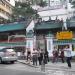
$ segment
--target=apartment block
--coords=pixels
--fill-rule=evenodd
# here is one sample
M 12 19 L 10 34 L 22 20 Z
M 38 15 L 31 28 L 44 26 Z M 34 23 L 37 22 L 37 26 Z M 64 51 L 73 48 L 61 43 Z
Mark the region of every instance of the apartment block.
M 0 0 L 0 18 L 7 19 L 9 19 L 11 17 L 12 11 L 13 5 L 14 7 L 15 2 L 11 2 L 11 0 Z

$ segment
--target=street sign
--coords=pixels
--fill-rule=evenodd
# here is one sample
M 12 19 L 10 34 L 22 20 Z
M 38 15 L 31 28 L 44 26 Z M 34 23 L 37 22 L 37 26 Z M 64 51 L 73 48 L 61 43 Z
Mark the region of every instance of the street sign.
M 60 31 L 62 32 L 57 32 L 56 37 L 58 40 L 67 39 L 72 39 L 73 37 L 72 31 Z

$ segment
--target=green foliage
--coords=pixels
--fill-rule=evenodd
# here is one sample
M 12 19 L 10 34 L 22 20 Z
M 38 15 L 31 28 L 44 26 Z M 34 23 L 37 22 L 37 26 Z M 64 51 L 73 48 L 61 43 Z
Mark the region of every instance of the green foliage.
M 75 1 L 72 2 L 73 8 L 75 8 Z
M 41 6 L 42 7 L 43 7 L 47 5 L 46 0 L 45 1 L 43 0 L 31 0 L 33 5 L 34 4 Z
M 38 5 L 42 7 L 48 6 L 47 5 L 47 3 L 45 1 L 41 1 Z
M 37 12 L 33 9 L 32 8 L 30 5 L 30 4 L 18 2 L 16 2 L 16 4 L 14 8 L 13 9 L 13 15 L 15 16 L 12 16 L 13 18 L 26 17 L 28 18 L 33 16 L 37 14 Z

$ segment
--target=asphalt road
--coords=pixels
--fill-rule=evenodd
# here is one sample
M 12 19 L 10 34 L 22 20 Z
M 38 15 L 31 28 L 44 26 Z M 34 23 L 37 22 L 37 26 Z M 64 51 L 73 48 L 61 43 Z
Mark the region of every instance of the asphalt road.
M 36 70 L 36 68 L 30 67 L 24 64 L 22 64 L 17 62 L 14 64 L 0 64 L 0 75 L 45 75 L 45 73 L 42 73 Z

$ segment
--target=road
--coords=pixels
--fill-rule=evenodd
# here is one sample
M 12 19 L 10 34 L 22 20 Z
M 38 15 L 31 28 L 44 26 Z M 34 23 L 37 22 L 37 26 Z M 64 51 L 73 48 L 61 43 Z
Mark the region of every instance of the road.
M 75 75 L 75 63 L 73 61 L 72 66 L 71 70 L 70 67 L 69 69 L 66 63 L 63 63 L 60 62 L 56 63 L 51 63 L 47 64 L 45 69 L 46 71 L 46 75 Z
M 16 62 L 15 64 L 0 64 L 0 75 L 45 75 L 45 73 L 42 73 L 36 70 L 36 68 L 27 66 L 27 65 Z
M 53 63 L 55 64 L 51 63 L 47 64 L 45 67 L 45 72 L 41 72 L 40 70 L 41 66 L 40 68 L 31 67 L 27 65 L 17 62 L 14 64 L 0 64 L 0 75 L 75 75 L 75 63 L 72 63 L 72 69 L 67 69 L 67 67 L 66 63 L 62 64 L 63 63 Z
M 49 63 L 45 65 L 45 75 L 75 75 L 75 62 L 72 62 L 72 68 L 70 68 L 72 69 L 68 68 L 66 61 L 65 63 L 57 62 L 56 63 L 48 62 Z M 33 71 L 41 71 L 41 69 L 42 67 L 38 65 L 37 67 L 39 67 L 35 70 Z M 19 62 L 25 64 L 23 63 L 28 63 L 24 61 L 26 60 L 19 60 Z M 32 61 L 31 64 L 32 66 Z

